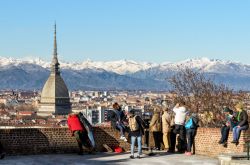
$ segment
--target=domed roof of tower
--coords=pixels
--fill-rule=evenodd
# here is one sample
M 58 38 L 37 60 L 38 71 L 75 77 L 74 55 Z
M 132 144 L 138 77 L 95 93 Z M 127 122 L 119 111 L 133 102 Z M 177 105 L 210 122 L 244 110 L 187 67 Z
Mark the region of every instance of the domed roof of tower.
M 69 98 L 69 94 L 68 89 L 66 85 L 61 77 L 62 76 L 56 76 L 52 74 L 51 74 L 45 84 L 42 91 L 41 96 L 41 102 L 44 103 L 55 103 L 55 99 L 58 98 Z

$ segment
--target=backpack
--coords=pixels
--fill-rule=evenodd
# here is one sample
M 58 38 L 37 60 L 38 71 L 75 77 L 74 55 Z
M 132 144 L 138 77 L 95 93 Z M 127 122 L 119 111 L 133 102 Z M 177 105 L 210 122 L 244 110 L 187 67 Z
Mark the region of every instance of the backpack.
M 137 121 L 136 120 L 136 116 L 132 117 L 130 117 L 129 120 L 129 126 L 131 131 L 135 131 L 139 130 L 139 125 Z
M 195 127 L 195 126 L 194 122 L 192 118 L 191 118 L 186 122 L 185 127 L 187 129 L 191 129 Z

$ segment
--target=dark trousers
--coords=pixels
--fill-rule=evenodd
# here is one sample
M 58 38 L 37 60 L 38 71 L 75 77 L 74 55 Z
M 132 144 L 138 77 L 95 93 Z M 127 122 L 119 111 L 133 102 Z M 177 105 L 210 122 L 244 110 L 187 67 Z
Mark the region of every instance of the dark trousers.
M 175 125 L 173 129 L 170 134 L 170 138 L 171 144 L 170 151 L 173 152 L 175 151 L 176 140 L 176 136 L 177 134 L 179 135 L 178 140 L 178 144 L 177 148 L 179 152 L 185 152 L 186 148 L 186 131 L 185 126 L 181 125 Z
M 0 143 L 0 154 L 4 153 L 5 152 L 1 142 Z
M 162 133 L 160 132 L 153 132 L 154 141 L 155 143 L 155 147 L 160 150 L 161 148 L 162 137 Z
M 188 129 L 186 130 L 187 144 L 187 152 L 191 152 L 193 144 L 194 144 L 194 140 L 196 135 L 196 130 L 194 129 Z
M 85 146 L 85 147 L 90 149 L 91 148 L 90 141 L 89 142 L 87 131 L 74 131 L 74 135 L 77 141 L 79 149 L 80 154 L 81 153 L 83 152 L 83 148 L 81 147 Z
M 174 152 L 175 151 L 176 139 L 176 134 L 174 132 L 174 126 L 171 130 L 170 135 L 170 146 L 169 150 L 170 152 Z
M 149 145 L 149 131 L 147 129 L 144 134 L 144 144 L 147 148 Z
M 228 139 L 230 128 L 229 126 L 223 126 L 221 129 L 221 138 L 220 142 L 223 143 L 228 141 Z

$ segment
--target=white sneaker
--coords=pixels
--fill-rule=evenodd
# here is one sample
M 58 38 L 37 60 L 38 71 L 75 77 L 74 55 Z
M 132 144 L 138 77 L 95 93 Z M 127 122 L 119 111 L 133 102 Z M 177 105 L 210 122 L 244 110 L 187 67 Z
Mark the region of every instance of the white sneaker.
M 125 140 L 123 141 L 127 142 L 127 140 L 125 136 L 121 136 L 120 139 L 121 140 Z

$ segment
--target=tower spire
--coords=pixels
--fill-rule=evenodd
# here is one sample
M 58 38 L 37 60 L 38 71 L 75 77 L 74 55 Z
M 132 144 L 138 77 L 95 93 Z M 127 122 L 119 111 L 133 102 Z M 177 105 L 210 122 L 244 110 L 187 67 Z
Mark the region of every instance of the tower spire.
M 61 73 L 59 71 L 59 65 L 60 65 L 58 61 L 57 52 L 57 46 L 56 31 L 56 23 L 55 21 L 54 30 L 54 42 L 53 57 L 51 67 L 51 72 L 57 74 Z
M 53 58 L 57 60 L 57 45 L 56 32 L 56 23 L 55 21 L 54 30 L 54 47 L 53 54 Z

